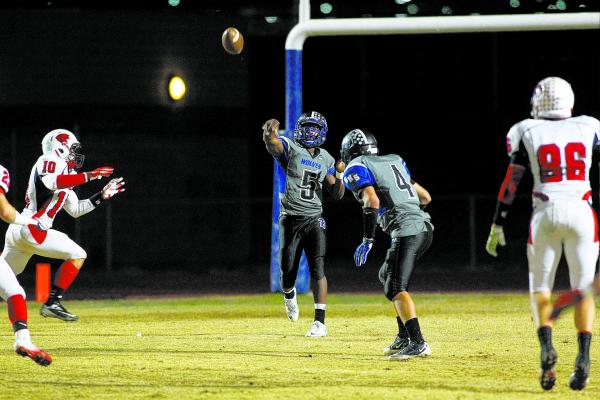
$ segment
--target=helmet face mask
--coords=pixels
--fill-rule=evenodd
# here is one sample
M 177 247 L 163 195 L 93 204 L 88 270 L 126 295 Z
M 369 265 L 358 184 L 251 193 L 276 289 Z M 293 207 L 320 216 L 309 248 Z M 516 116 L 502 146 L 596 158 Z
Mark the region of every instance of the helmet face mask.
M 70 168 L 78 169 L 82 169 L 85 159 L 85 155 L 81 151 L 82 147 L 80 143 L 77 142 L 72 144 L 69 150 L 69 153 L 67 157 L 67 161 Z
M 377 141 L 373 134 L 365 130 L 359 129 L 355 129 L 346 134 L 342 141 L 340 153 L 342 161 L 347 165 L 355 158 L 362 155 L 379 155 Z
M 548 77 L 539 82 L 534 89 L 531 99 L 531 116 L 536 119 L 562 119 L 571 117 L 574 104 L 574 94 L 570 84 L 566 81 L 558 77 Z
M 309 113 L 303 113 L 299 118 L 296 123 L 294 131 L 294 139 L 302 146 L 306 148 L 311 148 L 318 147 L 324 144 L 328 128 L 325 118 L 318 112 L 313 111 Z

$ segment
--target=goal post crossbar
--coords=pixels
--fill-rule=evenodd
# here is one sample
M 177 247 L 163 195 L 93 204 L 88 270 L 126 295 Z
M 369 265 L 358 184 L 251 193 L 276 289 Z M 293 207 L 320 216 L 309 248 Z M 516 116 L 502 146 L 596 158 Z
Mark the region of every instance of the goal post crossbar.
M 300 0 L 299 16 L 301 21 L 291 29 L 287 36 L 285 45 L 286 69 L 286 83 L 285 126 L 288 135 L 302 111 L 302 54 L 305 41 L 310 37 L 325 36 L 390 35 L 502 32 L 563 30 L 600 30 L 600 12 L 543 14 L 483 15 L 381 18 L 355 18 L 310 20 L 310 5 L 308 0 Z M 285 173 L 276 161 L 274 165 L 271 249 L 271 291 L 280 291 L 279 231 L 278 222 L 280 207 L 280 197 L 285 189 Z M 305 257 L 302 258 L 296 283 L 297 292 L 304 293 L 310 291 L 308 270 Z

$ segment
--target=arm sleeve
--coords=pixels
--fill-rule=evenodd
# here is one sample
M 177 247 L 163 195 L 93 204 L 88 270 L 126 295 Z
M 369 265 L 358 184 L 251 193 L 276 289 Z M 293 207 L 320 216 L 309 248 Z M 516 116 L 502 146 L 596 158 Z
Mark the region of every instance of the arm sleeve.
M 68 194 L 67 198 L 63 207 L 66 212 L 74 218 L 78 218 L 86 214 L 95 209 L 95 207 L 89 199 L 79 200 L 75 192 L 71 190 Z
M 290 139 L 286 137 L 280 135 L 280 139 L 282 143 L 283 149 L 283 150 L 282 154 L 278 157 L 274 156 L 276 160 L 281 166 L 285 168 L 289 159 L 291 149 L 291 146 L 289 142 Z
M 344 184 L 349 191 L 358 192 L 368 186 L 374 186 L 375 182 L 374 178 L 372 174 L 367 167 L 363 164 L 354 164 L 345 170 L 343 178 Z

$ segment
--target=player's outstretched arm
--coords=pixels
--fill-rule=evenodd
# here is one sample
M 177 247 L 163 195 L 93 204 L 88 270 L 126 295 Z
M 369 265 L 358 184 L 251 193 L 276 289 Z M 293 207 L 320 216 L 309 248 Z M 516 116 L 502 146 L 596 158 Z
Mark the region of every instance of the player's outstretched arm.
M 12 224 L 27 225 L 36 225 L 39 223 L 37 221 L 30 217 L 22 215 L 12 206 L 4 195 L 4 191 L 0 188 L 0 217 L 4 222 Z
M 335 163 L 335 175 L 327 175 L 325 179 L 327 189 L 334 199 L 338 200 L 344 197 L 345 191 L 345 187 L 342 179 L 344 171 L 346 167 L 345 163 L 340 160 Z
M 103 177 L 109 177 L 114 171 L 113 167 L 107 166 L 97 168 L 89 172 L 85 172 L 76 174 L 59 174 L 61 175 L 50 174 L 46 175 L 41 178 L 44 184 L 49 190 L 54 190 L 70 188 L 82 185 L 92 180 L 99 179 Z
M 495 214 L 485 248 L 488 253 L 494 257 L 497 257 L 497 245 L 505 246 L 506 242 L 503 230 L 503 226 L 507 215 L 516 195 L 516 191 L 526 169 L 525 166 L 511 162 L 508 167 L 505 178 L 500 188 Z
M 263 140 L 265 143 L 268 152 L 272 155 L 277 158 L 282 154 L 284 150 L 283 145 L 278 133 L 279 129 L 279 121 L 275 119 L 269 119 L 264 123 L 262 127 L 263 131 Z

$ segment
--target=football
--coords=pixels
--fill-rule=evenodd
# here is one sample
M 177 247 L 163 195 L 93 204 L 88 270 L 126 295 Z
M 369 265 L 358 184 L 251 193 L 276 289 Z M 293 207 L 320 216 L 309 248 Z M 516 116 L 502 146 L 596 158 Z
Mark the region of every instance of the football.
M 222 37 L 222 45 L 225 51 L 230 54 L 235 55 L 239 54 L 242 52 L 244 45 L 244 40 L 243 36 L 237 29 L 233 27 L 229 27 L 223 32 Z

